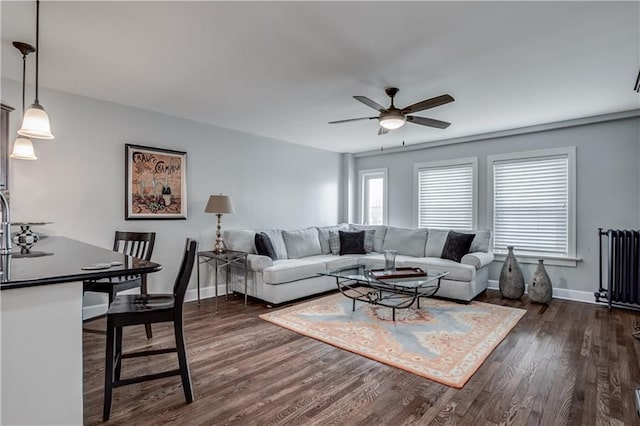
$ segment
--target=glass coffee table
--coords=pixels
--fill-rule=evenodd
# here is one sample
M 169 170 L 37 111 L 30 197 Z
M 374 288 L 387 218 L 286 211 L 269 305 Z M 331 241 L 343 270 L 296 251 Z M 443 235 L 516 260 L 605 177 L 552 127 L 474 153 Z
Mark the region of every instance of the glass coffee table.
M 344 296 L 353 300 L 353 312 L 357 301 L 392 308 L 392 317 L 395 322 L 395 310 L 409 308 L 415 304 L 418 309 L 420 308 L 420 298 L 434 296 L 440 288 L 440 280 L 450 272 L 431 270 L 422 270 L 427 275 L 421 276 L 397 277 L 402 274 L 391 273 L 385 274 L 370 265 L 359 264 L 359 265 L 332 270 L 318 274 L 324 276 L 335 277 L 338 289 Z

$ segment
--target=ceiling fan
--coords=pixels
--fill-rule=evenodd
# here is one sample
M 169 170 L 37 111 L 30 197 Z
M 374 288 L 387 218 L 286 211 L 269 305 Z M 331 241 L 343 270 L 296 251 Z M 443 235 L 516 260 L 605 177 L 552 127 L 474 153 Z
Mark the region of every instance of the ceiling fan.
M 422 117 L 407 115 L 449 103 L 454 101 L 453 97 L 447 94 L 418 102 L 402 109 L 395 107 L 394 102 L 394 98 L 400 89 L 394 87 L 390 87 L 385 89 L 386 94 L 391 98 L 391 103 L 390 107 L 386 108 L 374 101 L 364 96 L 354 96 L 355 99 L 372 108 L 380 112 L 380 115 L 376 117 L 366 117 L 342 120 L 329 122 L 329 124 L 336 124 L 354 121 L 378 119 L 381 126 L 379 130 L 378 135 L 386 134 L 390 131 L 401 127 L 407 122 L 435 128 L 444 129 L 448 127 L 450 123 L 438 120 Z

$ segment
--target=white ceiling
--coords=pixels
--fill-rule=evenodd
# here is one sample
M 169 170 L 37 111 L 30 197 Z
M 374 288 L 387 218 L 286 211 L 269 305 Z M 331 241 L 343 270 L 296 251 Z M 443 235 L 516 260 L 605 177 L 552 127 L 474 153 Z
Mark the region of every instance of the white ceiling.
M 143 2 L 68 2 L 46 1 L 41 3 L 41 31 L 40 80 L 42 86 L 164 113 L 278 139 L 339 152 L 355 152 L 413 143 L 433 141 L 575 118 L 640 108 L 640 95 L 631 90 L 640 66 L 640 2 Z M 391 85 L 401 88 L 395 102 L 399 107 L 449 92 L 457 101 L 419 114 L 453 123 L 446 131 L 408 124 L 386 136 L 377 136 L 376 120 L 328 126 L 327 121 L 375 115 L 374 111 L 354 100 L 352 95 L 363 95 L 388 106 L 384 88 Z M 21 80 L 21 55 L 10 45 L 13 40 L 35 43 L 35 2 L 2 2 L 2 77 Z

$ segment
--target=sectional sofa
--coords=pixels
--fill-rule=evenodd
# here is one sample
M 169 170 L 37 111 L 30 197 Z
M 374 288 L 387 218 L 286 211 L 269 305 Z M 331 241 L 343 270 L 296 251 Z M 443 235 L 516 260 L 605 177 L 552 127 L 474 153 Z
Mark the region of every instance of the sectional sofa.
M 249 295 L 273 304 L 279 304 L 300 298 L 328 291 L 337 288 L 335 278 L 317 275 L 318 273 L 362 263 L 378 267 L 384 267 L 384 250 L 391 249 L 397 250 L 396 265 L 448 271 L 448 275 L 442 279 L 438 296 L 468 302 L 488 287 L 488 266 L 494 259 L 493 253 L 489 252 L 491 232 L 487 230 L 468 232 L 475 234 L 468 254 L 464 255 L 459 263 L 451 260 L 440 258 L 449 231 L 440 229 L 411 229 L 386 226 L 374 226 L 341 224 L 336 226 L 316 227 L 289 231 L 280 229 L 262 230 L 226 230 L 223 238 L 228 249 L 248 252 L 248 274 L 247 291 Z M 330 239 L 340 231 L 357 231 L 368 230 L 368 234 L 373 233 L 373 242 L 370 253 L 338 255 Z M 257 232 L 264 232 L 272 243 L 275 260 L 270 257 L 256 254 L 255 237 Z M 244 271 L 234 268 L 231 272 L 230 289 L 244 293 Z

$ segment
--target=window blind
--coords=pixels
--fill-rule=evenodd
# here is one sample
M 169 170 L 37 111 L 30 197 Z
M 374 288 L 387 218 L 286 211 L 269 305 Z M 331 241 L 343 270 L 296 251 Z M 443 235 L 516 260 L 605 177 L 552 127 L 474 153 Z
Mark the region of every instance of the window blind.
M 471 230 L 473 226 L 473 164 L 459 165 L 418 169 L 418 227 L 439 228 L 448 228 L 464 230 Z
M 494 188 L 494 251 L 506 251 L 507 245 L 514 245 L 519 252 L 525 252 L 556 255 L 568 255 L 568 242 L 569 162 L 567 154 L 563 156 L 529 159 L 498 161 L 493 164 Z

